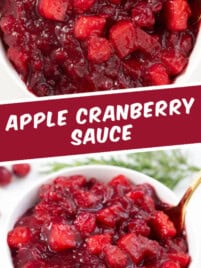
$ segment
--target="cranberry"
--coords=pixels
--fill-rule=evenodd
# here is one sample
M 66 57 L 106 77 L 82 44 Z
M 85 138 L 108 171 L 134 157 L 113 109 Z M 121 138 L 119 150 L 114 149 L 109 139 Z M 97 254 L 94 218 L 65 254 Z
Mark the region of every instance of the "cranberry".
M 1 0 L 0 9 L 1 16 L 0 25 L 1 35 L 5 44 L 5 48 L 8 57 L 28 87 L 35 95 L 40 96 L 77 93 L 138 87 L 143 86 L 168 84 L 174 81 L 175 77 L 182 73 L 186 66 L 198 31 L 198 25 L 192 24 L 190 18 L 192 11 L 187 0 L 156 0 L 152 1 L 136 0 L 101 0 L 22 0 Z
M 0 166 L 0 186 L 5 186 L 9 184 L 11 182 L 12 178 L 12 174 L 6 167 L 2 166 Z
M 96 226 L 96 216 L 94 214 L 87 212 L 81 212 L 77 217 L 75 221 L 75 225 L 82 235 L 87 236 L 94 231 L 94 230 Z
M 87 10 L 91 8 L 94 4 L 96 0 L 74 0 L 73 3 L 73 5 L 76 11 L 80 13 L 82 13 Z
M 12 166 L 12 170 L 13 172 L 16 176 L 22 178 L 20 177 L 24 177 L 28 175 L 30 171 L 31 167 L 30 168 L 30 164 L 23 163 L 25 164 L 15 164 Z
M 107 184 L 99 183 L 95 178 L 87 180 L 82 174 L 68 177 L 62 176 L 56 178 L 51 184 L 43 185 L 40 190 L 38 200 L 35 206 L 29 210 L 19 219 L 14 228 L 8 235 L 8 244 L 12 252 L 14 267 L 19 268 L 33 268 L 37 267 L 46 268 L 62 267 L 123 268 L 133 267 L 138 268 L 146 267 L 153 268 L 187 268 L 190 262 L 185 235 L 177 234 L 173 223 L 163 210 L 167 205 L 160 201 L 153 187 L 148 184 L 133 185 L 124 175 L 118 175 Z
M 65 14 L 67 10 L 68 6 L 68 0 L 59 0 L 55 1 L 51 0 L 39 0 L 38 7 L 39 13 L 44 17 L 48 19 L 50 19 L 58 21 L 64 21 L 65 17 Z
M 52 250 L 57 251 L 61 251 L 65 249 L 68 249 L 75 248 L 77 243 L 77 235 L 76 230 L 73 229 L 73 227 L 67 224 L 53 224 L 51 227 L 49 238 L 48 242 Z
M 126 251 L 131 257 L 134 263 L 136 264 L 140 264 L 140 263 L 143 259 L 145 256 L 150 255 L 155 256 L 156 259 L 159 255 L 160 253 L 160 246 L 158 242 L 150 240 L 147 238 L 140 235 L 138 235 L 134 233 L 130 233 L 130 234 L 123 236 L 118 242 L 119 247 Z
M 151 221 L 153 228 L 158 235 L 162 238 L 166 239 L 170 237 L 174 237 L 176 234 L 176 230 L 173 224 L 165 213 L 161 211 L 155 211 L 153 214 Z
M 113 268 L 118 267 L 118 268 L 122 268 L 126 267 L 128 259 L 128 258 L 127 254 L 118 247 L 113 245 L 107 245 L 109 246 L 105 246 L 104 251 L 106 258 L 106 262 L 107 262 L 109 267 Z
M 88 249 L 90 252 L 96 255 L 100 254 L 103 250 L 106 245 L 111 243 L 111 235 L 109 234 L 98 234 L 100 235 L 96 235 L 92 236 L 86 240 Z
M 16 227 L 15 229 L 10 232 L 9 231 L 8 238 L 8 244 L 15 248 L 16 248 L 20 247 L 24 245 L 28 242 L 30 241 L 31 237 L 31 231 L 26 227 Z

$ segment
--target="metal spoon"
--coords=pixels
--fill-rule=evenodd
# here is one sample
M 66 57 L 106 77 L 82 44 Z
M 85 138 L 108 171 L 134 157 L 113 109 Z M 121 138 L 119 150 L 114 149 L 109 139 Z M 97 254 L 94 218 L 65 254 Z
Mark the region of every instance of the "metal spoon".
M 178 204 L 177 206 L 171 207 L 165 209 L 165 213 L 169 216 L 172 222 L 173 222 L 178 233 L 179 234 L 183 232 L 185 223 L 186 208 L 193 194 L 201 183 L 201 171 L 200 171 L 197 177 L 194 181 L 189 187 L 186 191 L 185 193 Z

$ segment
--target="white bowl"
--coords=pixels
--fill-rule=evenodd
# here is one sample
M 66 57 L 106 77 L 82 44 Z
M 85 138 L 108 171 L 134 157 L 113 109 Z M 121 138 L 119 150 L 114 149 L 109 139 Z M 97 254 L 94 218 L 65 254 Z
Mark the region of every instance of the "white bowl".
M 10 99 L 15 98 L 36 98 L 36 96 L 29 91 L 27 89 L 26 85 L 21 79 L 19 75 L 13 67 L 12 65 L 7 58 L 6 54 L 3 47 L 2 43 L 0 41 L 0 73 L 0 77 L 4 78 L 5 82 L 3 83 L 6 85 L 1 85 L 2 89 L 7 86 L 7 90 L 2 90 L 0 93 L 0 100 L 7 100 L 8 98 L 8 94 Z M 179 85 L 183 85 L 190 84 L 198 82 L 201 82 L 201 80 L 200 76 L 193 79 L 193 82 L 192 80 L 193 74 L 194 76 L 195 71 L 201 68 L 201 29 L 198 34 L 196 42 L 193 50 L 190 56 L 189 62 L 187 67 L 183 73 L 175 80 L 174 84 Z M 12 87 L 8 87 L 9 83 L 11 83 Z M 4 71 L 4 75 L 1 74 Z M 14 81 L 10 81 L 11 78 Z M 163 88 L 163 86 L 160 87 Z
M 0 100 L 8 100 L 8 95 L 11 99 L 14 98 L 33 98 L 36 96 L 28 90 L 26 85 L 20 77 L 16 70 L 14 68 L 10 61 L 8 59 L 2 43 L 0 39 L 0 72 L 1 82 L 0 86 L 1 90 L 0 95 Z M 3 82 L 5 84 L 2 84 L 2 79 L 4 79 Z M 6 86 L 7 90 L 4 89 Z M 9 86 L 10 83 L 10 88 Z
M 68 168 L 48 176 L 38 183 L 33 184 L 31 188 L 26 190 L 19 198 L 12 201 L 13 203 L 12 208 L 9 214 L 1 231 L 0 250 L 1 254 L 0 263 L 0 267 L 9 268 L 13 268 L 13 266 L 9 248 L 7 244 L 7 236 L 8 232 L 12 229 L 17 220 L 33 205 L 38 193 L 38 189 L 42 184 L 47 183 L 51 181 L 56 177 L 61 175 L 68 176 L 72 175 L 81 174 L 88 178 L 95 177 L 103 182 L 107 182 L 117 175 L 122 174 L 129 178 L 132 182 L 136 184 L 147 183 L 151 184 L 155 189 L 160 199 L 170 204 L 175 205 L 178 201 L 175 195 L 172 191 L 162 184 L 155 180 L 141 173 L 132 170 L 119 167 L 109 166 L 95 165 L 89 166 L 84 166 L 72 168 Z M 192 218 L 191 220 L 186 222 L 187 237 L 189 246 L 189 252 L 192 258 L 192 262 L 189 268 L 196 268 L 200 267 L 201 260 L 200 251 L 201 247 L 200 244 L 200 240 L 197 234 L 199 230 L 194 230 L 196 229 L 192 227 L 194 222 Z

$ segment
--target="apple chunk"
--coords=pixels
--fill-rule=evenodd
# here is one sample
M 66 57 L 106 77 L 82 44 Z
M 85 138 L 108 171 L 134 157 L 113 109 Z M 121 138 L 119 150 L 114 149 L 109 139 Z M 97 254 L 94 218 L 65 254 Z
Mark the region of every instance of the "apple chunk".
M 42 15 L 44 18 L 59 21 L 64 21 L 66 12 L 68 8 L 69 1 L 67 0 L 39 0 L 38 7 L 40 15 Z

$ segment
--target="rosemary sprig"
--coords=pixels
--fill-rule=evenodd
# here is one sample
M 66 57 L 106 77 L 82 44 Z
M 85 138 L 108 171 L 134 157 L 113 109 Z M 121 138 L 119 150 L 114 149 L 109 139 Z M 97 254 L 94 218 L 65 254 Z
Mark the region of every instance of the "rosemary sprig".
M 172 150 L 170 151 L 160 151 L 148 152 L 132 153 L 125 155 L 121 155 L 114 157 L 110 157 L 90 158 L 75 160 L 70 163 L 65 163 L 55 162 L 47 164 L 45 173 L 50 173 L 55 172 L 67 167 L 75 167 L 75 166 L 99 164 L 119 166 L 135 170 L 143 173 L 154 178 L 163 183 L 167 186 L 172 189 L 176 186 L 179 181 L 195 172 L 200 170 L 201 167 L 195 166 L 191 164 L 189 159 L 187 155 L 183 153 L 179 150 Z

